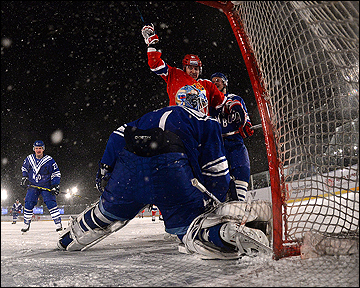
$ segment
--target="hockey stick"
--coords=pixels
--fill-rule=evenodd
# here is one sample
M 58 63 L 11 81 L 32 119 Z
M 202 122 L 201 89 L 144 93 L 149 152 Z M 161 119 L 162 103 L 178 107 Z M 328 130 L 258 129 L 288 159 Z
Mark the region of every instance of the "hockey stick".
M 191 181 L 192 185 L 200 190 L 201 192 L 206 194 L 215 201 L 217 205 L 221 204 L 221 201 L 217 199 L 215 195 L 214 195 L 209 191 L 206 188 L 206 187 L 195 178 L 194 177 Z
M 139 8 L 138 7 L 135 1 L 133 1 L 135 6 L 136 6 L 137 9 L 140 15 L 142 21 L 145 25 L 145 22 Z
M 222 138 L 223 137 L 234 135 L 239 133 L 238 129 L 237 131 L 233 131 L 226 133 L 222 134 Z M 255 125 L 250 128 L 254 130 L 257 129 L 258 129 L 262 127 L 262 126 L 261 122 L 260 124 Z
M 34 185 L 28 185 L 28 187 L 36 188 L 39 189 L 51 192 L 52 190 L 48 188 L 36 186 Z M 75 194 L 64 192 L 60 191 L 59 194 L 68 194 L 79 197 L 83 198 L 82 197 L 82 196 Z M 85 196 L 84 198 L 86 198 Z

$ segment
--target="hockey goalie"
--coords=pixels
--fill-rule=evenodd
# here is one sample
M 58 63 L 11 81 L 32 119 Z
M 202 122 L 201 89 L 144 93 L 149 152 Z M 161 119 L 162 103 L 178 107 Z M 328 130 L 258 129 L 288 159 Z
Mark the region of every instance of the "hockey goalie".
M 247 203 L 228 199 L 230 184 L 229 168 L 225 154 L 220 125 L 216 120 L 206 115 L 208 103 L 205 95 L 194 86 L 186 85 L 176 93 L 176 106 L 165 107 L 146 114 L 139 119 L 121 126 L 110 135 L 102 158 L 99 163 L 99 168 L 96 179 L 96 185 L 101 194 L 99 201 L 71 220 L 68 226 L 60 235 L 58 247 L 67 251 L 85 250 L 126 225 L 148 204 L 156 205 L 162 213 L 166 232 L 177 236 L 182 242 L 179 248 L 180 252 L 198 255 L 204 258 L 215 259 L 234 259 L 246 255 L 253 256 L 260 252 L 270 252 L 269 243 L 269 236 L 271 217 L 270 203 L 262 202 Z

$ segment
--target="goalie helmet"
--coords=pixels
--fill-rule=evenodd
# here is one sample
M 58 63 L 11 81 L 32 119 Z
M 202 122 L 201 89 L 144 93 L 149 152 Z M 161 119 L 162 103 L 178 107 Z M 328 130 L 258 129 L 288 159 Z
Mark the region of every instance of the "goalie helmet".
M 200 70 L 200 75 L 202 72 L 202 63 L 198 56 L 194 54 L 186 54 L 182 61 L 183 69 L 184 70 L 185 70 L 185 66 L 199 66 Z
M 206 97 L 204 93 L 200 90 L 199 89 L 189 85 L 186 85 L 178 90 L 177 95 L 176 93 L 175 101 L 178 106 L 185 106 L 194 109 L 203 113 L 207 115 L 208 113 L 208 102 Z
M 227 88 L 228 84 L 228 80 L 226 76 L 222 73 L 218 72 L 214 72 L 216 73 L 212 74 L 210 79 L 212 80 L 214 77 L 218 77 L 222 79 L 224 84 L 224 86 L 226 86 Z
M 40 140 L 36 140 L 33 145 L 33 149 L 35 152 L 35 147 L 42 147 L 43 149 L 44 150 L 45 150 L 45 146 L 44 142 Z

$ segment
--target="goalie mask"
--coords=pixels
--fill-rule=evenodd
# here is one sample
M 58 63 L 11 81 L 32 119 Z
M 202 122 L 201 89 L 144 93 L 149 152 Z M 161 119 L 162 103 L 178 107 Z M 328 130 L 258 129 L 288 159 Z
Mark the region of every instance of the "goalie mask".
M 194 109 L 207 115 L 208 113 L 208 102 L 206 97 L 203 92 L 202 92 L 198 89 L 192 86 L 188 85 L 186 85 L 178 90 L 178 91 L 175 98 L 176 104 L 179 106 L 185 106 Z

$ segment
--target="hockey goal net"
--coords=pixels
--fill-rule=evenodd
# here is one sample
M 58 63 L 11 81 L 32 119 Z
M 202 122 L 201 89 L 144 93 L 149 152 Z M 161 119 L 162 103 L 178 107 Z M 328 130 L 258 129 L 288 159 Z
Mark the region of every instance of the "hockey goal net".
M 225 13 L 237 40 L 249 74 L 262 122 L 268 158 L 271 186 L 273 214 L 273 250 L 275 259 L 299 254 L 304 258 L 326 254 L 334 255 L 358 253 L 359 237 L 359 170 L 358 166 L 359 72 L 359 2 L 351 1 L 197 1 L 203 4 L 216 8 Z

